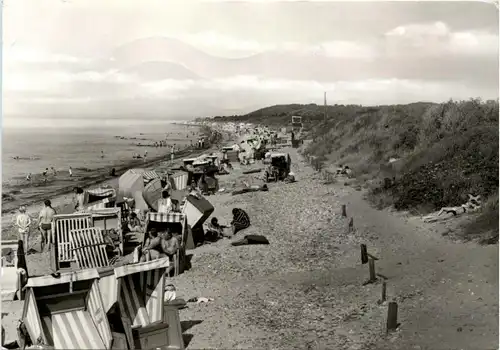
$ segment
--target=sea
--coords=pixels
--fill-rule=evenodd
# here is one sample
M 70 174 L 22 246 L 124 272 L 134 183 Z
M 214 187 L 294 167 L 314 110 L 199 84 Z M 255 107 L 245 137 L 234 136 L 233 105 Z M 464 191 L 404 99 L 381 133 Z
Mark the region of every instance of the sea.
M 175 149 L 180 149 L 196 141 L 198 129 L 190 125 L 184 125 L 166 121 L 157 121 L 124 127 L 116 126 L 84 127 L 73 128 L 69 127 L 57 128 L 57 125 L 49 128 L 2 128 L 2 187 L 4 191 L 10 187 L 29 186 L 25 178 L 29 173 L 35 181 L 41 178 L 44 169 L 54 167 L 57 173 L 68 174 L 70 166 L 76 176 L 80 172 L 91 172 L 101 168 L 107 168 L 115 164 L 121 164 L 125 161 L 132 160 L 135 153 L 144 156 L 147 150 L 147 158 L 151 159 L 162 154 L 168 155 L 171 147 L 154 147 L 154 142 L 165 141 L 169 145 L 175 144 Z

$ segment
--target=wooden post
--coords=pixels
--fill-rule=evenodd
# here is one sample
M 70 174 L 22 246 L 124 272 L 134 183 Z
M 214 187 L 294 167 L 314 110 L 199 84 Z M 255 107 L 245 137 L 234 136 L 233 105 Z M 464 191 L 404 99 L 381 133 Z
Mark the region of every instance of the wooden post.
M 371 278 L 368 280 L 372 282 L 376 280 L 375 265 L 375 260 L 371 258 L 369 260 L 369 273 L 370 277 Z
M 364 264 L 368 263 L 368 257 L 367 248 L 366 244 L 361 244 L 361 260 L 362 264 Z
M 398 317 L 398 307 L 397 302 L 390 302 L 388 306 L 387 323 L 387 332 L 392 331 L 397 329 L 398 325 L 397 319 Z
M 386 291 L 387 285 L 385 279 L 382 284 L 381 303 L 382 301 L 382 303 L 386 301 Z
M 346 210 L 346 206 L 344 203 L 342 206 L 342 215 L 343 217 L 347 217 Z

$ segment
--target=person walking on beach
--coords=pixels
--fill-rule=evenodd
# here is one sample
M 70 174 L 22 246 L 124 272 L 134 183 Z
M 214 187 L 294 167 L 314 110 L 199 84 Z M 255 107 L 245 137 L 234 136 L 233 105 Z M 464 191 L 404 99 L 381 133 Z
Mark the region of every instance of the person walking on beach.
M 51 201 L 47 199 L 44 202 L 44 207 L 41 211 L 39 215 L 39 229 L 41 233 L 41 249 L 43 253 L 45 244 L 52 242 L 51 236 L 52 232 L 52 223 L 57 212 L 51 207 Z
M 50 169 L 46 168 L 44 172 L 42 174 L 44 178 L 44 183 L 47 183 L 47 179 L 48 171 Z
M 73 175 L 72 167 L 70 165 L 69 170 L 69 176 L 72 177 Z
M 29 249 L 28 243 L 29 237 L 29 233 L 31 222 L 31 220 L 28 214 L 26 214 L 26 207 L 22 205 L 19 209 L 19 213 L 17 217 L 16 218 L 16 226 L 18 229 L 19 237 L 18 235 L 18 240 L 22 240 L 25 248 L 26 253 Z

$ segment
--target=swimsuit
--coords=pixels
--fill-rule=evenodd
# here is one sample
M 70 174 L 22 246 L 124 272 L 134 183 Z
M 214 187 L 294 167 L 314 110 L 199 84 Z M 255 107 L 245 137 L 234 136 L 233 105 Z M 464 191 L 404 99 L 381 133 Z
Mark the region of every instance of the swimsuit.
M 47 231 L 51 230 L 52 228 L 52 224 L 50 223 L 42 223 L 40 227 L 41 227 L 42 230 Z

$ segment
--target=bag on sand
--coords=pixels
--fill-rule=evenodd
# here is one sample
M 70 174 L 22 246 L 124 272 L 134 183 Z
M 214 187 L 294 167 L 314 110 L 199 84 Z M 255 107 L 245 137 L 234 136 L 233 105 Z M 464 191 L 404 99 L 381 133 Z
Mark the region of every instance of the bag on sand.
M 231 243 L 234 246 L 248 245 L 269 244 L 269 242 L 265 236 L 259 235 L 246 235 L 242 240 Z

